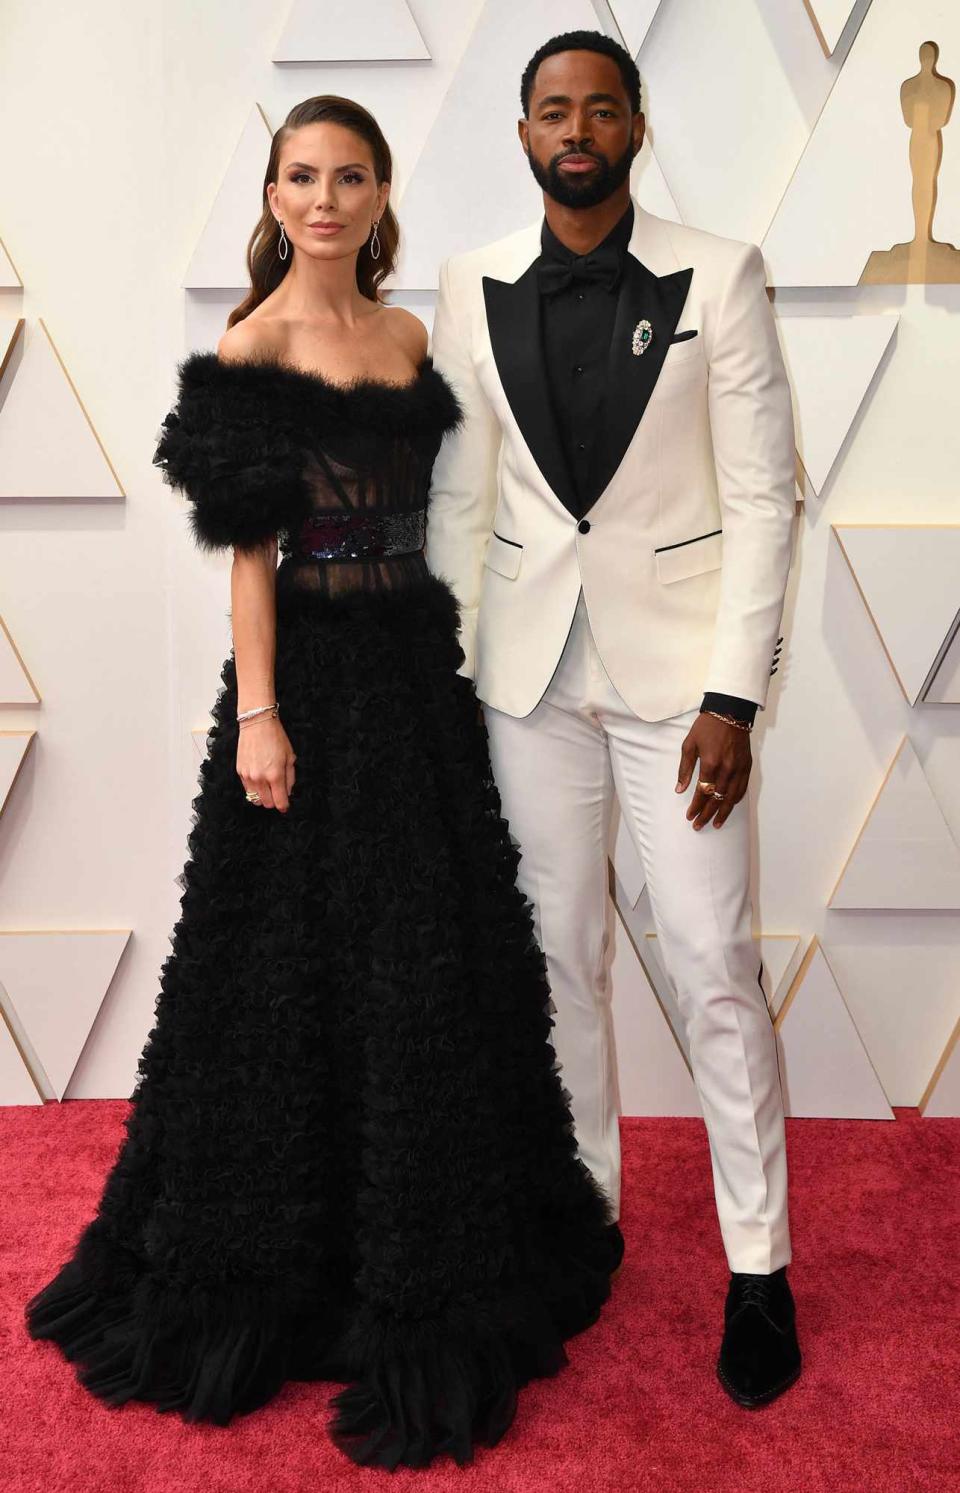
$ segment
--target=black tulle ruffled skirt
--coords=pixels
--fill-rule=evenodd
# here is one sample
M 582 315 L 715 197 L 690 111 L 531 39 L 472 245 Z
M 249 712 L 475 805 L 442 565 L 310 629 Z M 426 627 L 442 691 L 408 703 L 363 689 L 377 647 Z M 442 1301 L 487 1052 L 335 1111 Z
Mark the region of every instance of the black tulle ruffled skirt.
M 552 1006 L 528 905 L 515 885 L 518 853 L 503 822 L 472 685 L 459 675 L 456 604 L 443 582 L 429 576 L 398 594 L 287 598 L 278 620 L 276 680 L 282 720 L 296 752 L 296 783 L 287 815 L 248 805 L 236 770 L 236 680 L 232 655 L 225 663 L 183 870 L 181 906 L 119 1153 L 71 1257 L 26 1306 L 29 1333 L 57 1343 L 87 1388 L 113 1406 L 134 1398 L 220 1425 L 267 1402 L 287 1380 L 329 1379 L 347 1385 L 336 1397 L 332 1436 L 356 1462 L 421 1466 L 442 1452 L 467 1462 L 476 1444 L 494 1444 L 512 1422 L 519 1386 L 564 1364 L 563 1341 L 596 1319 L 617 1261 L 607 1203 L 576 1153 L 571 1117 L 550 1044 Z

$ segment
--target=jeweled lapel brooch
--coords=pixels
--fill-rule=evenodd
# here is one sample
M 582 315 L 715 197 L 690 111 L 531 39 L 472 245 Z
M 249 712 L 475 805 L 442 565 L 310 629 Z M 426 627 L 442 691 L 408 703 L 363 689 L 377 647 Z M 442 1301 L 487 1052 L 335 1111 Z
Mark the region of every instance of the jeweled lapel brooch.
M 645 352 L 653 340 L 653 331 L 650 321 L 645 318 L 639 321 L 633 333 L 632 342 L 632 351 L 634 355 L 639 356 Z

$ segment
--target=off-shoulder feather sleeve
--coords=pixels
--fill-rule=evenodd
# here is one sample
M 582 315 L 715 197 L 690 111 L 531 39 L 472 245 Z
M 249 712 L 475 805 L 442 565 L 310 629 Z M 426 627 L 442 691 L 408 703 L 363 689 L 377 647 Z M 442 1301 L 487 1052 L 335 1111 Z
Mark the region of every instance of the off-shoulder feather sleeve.
M 178 400 L 162 421 L 153 461 L 170 487 L 181 490 L 190 502 L 189 519 L 193 536 L 201 550 L 252 549 L 280 531 L 295 529 L 308 512 L 308 492 L 304 475 L 305 451 L 281 400 L 271 388 L 270 369 L 254 364 L 222 362 L 214 352 L 194 352 L 178 364 Z

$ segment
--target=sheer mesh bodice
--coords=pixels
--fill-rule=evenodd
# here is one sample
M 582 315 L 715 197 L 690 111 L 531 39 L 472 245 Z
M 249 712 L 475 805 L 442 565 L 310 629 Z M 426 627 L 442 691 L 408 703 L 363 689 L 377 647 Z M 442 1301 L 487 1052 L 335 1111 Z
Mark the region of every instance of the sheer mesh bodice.
M 355 387 L 344 391 L 344 419 L 335 426 L 306 436 L 304 470 L 310 517 L 296 530 L 280 531 L 279 542 L 282 558 L 277 584 L 285 591 L 310 591 L 329 596 L 394 589 L 428 574 L 423 554 L 424 525 L 430 476 L 437 443 L 432 437 L 425 440 L 415 421 L 410 429 L 376 420 L 376 411 L 368 407 L 355 415 L 350 406 Z M 399 403 L 416 398 L 421 388 L 422 372 L 411 385 L 380 386 L 383 398 Z
M 341 596 L 352 591 L 388 591 L 427 574 L 420 515 L 426 515 L 428 486 L 433 455 L 400 431 L 385 431 L 346 425 L 311 441 L 303 475 L 308 486 L 310 516 L 297 533 L 283 530 L 279 536 L 282 558 L 278 582 L 285 590 L 316 591 L 323 596 Z M 385 546 L 409 546 L 405 553 L 381 554 Z M 391 518 L 401 518 L 402 523 L 390 523 Z
M 196 542 L 205 549 L 249 549 L 276 535 L 282 559 L 278 569 L 278 601 L 397 590 L 428 575 L 423 553 L 428 492 L 433 463 L 445 434 L 460 423 L 463 413 L 452 389 L 427 356 L 410 382 L 401 384 L 361 378 L 347 385 L 273 359 L 223 362 L 211 351 L 192 353 L 179 365 L 179 400 L 163 421 L 154 460 L 169 484 L 182 490 L 190 501 L 190 522 Z

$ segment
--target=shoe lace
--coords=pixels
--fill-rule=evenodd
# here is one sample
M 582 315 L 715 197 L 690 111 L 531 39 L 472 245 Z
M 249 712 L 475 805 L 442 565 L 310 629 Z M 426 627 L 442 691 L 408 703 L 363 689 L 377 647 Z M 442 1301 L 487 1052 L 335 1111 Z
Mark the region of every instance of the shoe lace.
M 734 1278 L 736 1294 L 736 1303 L 738 1307 L 754 1306 L 766 1312 L 769 1308 L 772 1292 L 771 1277 L 766 1275 L 736 1274 Z

